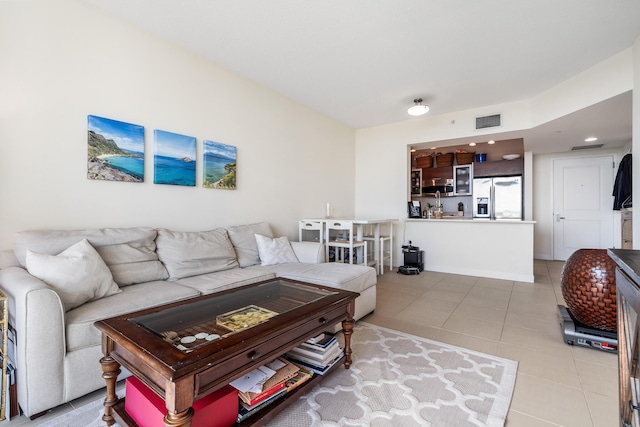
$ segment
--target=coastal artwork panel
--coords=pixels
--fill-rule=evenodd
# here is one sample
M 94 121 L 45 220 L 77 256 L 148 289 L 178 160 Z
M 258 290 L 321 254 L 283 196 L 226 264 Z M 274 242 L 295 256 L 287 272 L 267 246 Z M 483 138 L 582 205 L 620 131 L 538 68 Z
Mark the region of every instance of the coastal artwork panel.
M 195 186 L 196 176 L 196 139 L 197 138 L 155 129 L 154 134 L 155 145 L 154 158 L 154 183 L 185 186 Z
M 203 174 L 204 172 L 203 187 L 208 188 L 236 190 L 236 174 L 237 152 L 236 147 L 208 140 L 205 140 L 203 144 L 204 160 Z
M 144 182 L 144 127 L 138 125 L 96 116 L 88 115 L 88 154 L 87 177 L 93 180 L 100 180 L 134 182 Z

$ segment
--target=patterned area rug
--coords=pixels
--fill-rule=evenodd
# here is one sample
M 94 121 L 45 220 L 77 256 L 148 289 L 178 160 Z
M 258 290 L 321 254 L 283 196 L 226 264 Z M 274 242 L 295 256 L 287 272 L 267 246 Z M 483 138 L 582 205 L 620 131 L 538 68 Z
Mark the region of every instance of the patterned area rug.
M 357 322 L 352 341 L 354 363 L 349 370 L 339 369 L 328 376 L 297 402 L 274 418 L 267 426 L 274 427 L 367 426 L 378 427 L 440 426 L 444 427 L 489 426 L 504 426 L 515 383 L 517 362 L 462 348 L 452 346 L 362 322 Z M 101 400 L 45 423 L 41 427 L 102 426 L 101 420 Z M 83 418 L 81 412 L 88 416 Z

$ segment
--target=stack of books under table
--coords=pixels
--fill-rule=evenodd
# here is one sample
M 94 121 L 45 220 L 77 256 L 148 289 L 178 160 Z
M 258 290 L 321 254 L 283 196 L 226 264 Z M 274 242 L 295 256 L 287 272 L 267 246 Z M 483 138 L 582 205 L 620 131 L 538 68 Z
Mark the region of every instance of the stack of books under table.
M 288 352 L 284 356 L 256 369 L 243 377 L 230 383 L 238 390 L 239 401 L 238 422 L 242 421 L 293 390 L 317 374 L 323 375 L 330 368 L 343 356 L 343 351 L 333 333 L 325 332 L 301 344 Z
M 239 403 L 238 417 L 237 421 L 240 422 L 265 407 L 279 398 L 284 394 L 293 390 L 302 384 L 313 376 L 312 371 L 296 365 L 290 361 L 283 358 L 279 358 L 263 366 L 241 379 L 230 384 L 238 389 Z M 249 379 L 250 376 L 261 377 L 251 389 L 247 389 L 247 384 L 242 382 L 242 380 L 254 381 Z
M 286 353 L 286 357 L 291 361 L 298 365 L 309 369 L 318 374 L 322 375 L 338 361 L 343 355 L 343 350 L 340 346 L 334 334 L 325 332 L 303 343 Z

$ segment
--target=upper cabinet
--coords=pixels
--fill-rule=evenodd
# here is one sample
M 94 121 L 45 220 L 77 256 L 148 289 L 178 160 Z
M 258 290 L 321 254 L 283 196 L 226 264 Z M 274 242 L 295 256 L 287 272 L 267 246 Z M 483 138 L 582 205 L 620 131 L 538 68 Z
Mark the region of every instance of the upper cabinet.
M 457 165 L 453 167 L 453 172 L 454 176 L 453 181 L 453 191 L 454 195 L 461 196 L 468 196 L 472 194 L 472 185 L 474 174 L 473 168 L 473 164 L 468 164 L 466 165 Z
M 425 180 L 431 177 L 443 179 L 448 178 L 453 179 L 455 184 L 456 180 L 452 166 L 472 164 L 472 177 L 487 177 L 511 175 L 524 175 L 524 146 L 522 137 L 517 139 L 500 140 L 491 145 L 486 142 L 478 142 L 476 146 L 463 145 L 444 147 L 433 149 L 416 150 L 412 155 L 412 167 L 416 169 L 422 169 L 422 179 Z M 476 162 L 475 154 L 486 154 L 486 160 L 482 162 Z M 438 162 L 439 159 L 447 160 L 452 159 L 452 163 L 448 162 Z M 444 157 L 447 153 L 451 155 Z M 459 152 L 466 152 L 466 155 Z

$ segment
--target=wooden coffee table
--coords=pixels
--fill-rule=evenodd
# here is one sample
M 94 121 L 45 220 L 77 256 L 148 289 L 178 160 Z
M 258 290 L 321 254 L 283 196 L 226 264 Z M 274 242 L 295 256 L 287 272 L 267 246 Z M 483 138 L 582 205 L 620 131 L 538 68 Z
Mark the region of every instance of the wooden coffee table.
M 103 420 L 108 424 L 136 425 L 124 410 L 124 398 L 119 399 L 114 388 L 122 365 L 165 400 L 167 411 L 164 421 L 166 426 L 188 426 L 193 416 L 193 403 L 261 365 L 275 359 L 307 339 L 327 330 L 333 330 L 335 323 L 342 322 L 344 337 L 344 366 L 348 369 L 351 363 L 351 340 L 356 293 L 285 279 L 274 279 L 234 289 L 98 321 L 94 325 L 102 331 L 102 344 L 104 356 L 100 361 L 107 388 Z M 322 376 L 316 376 L 239 425 L 262 425 L 320 380 Z

